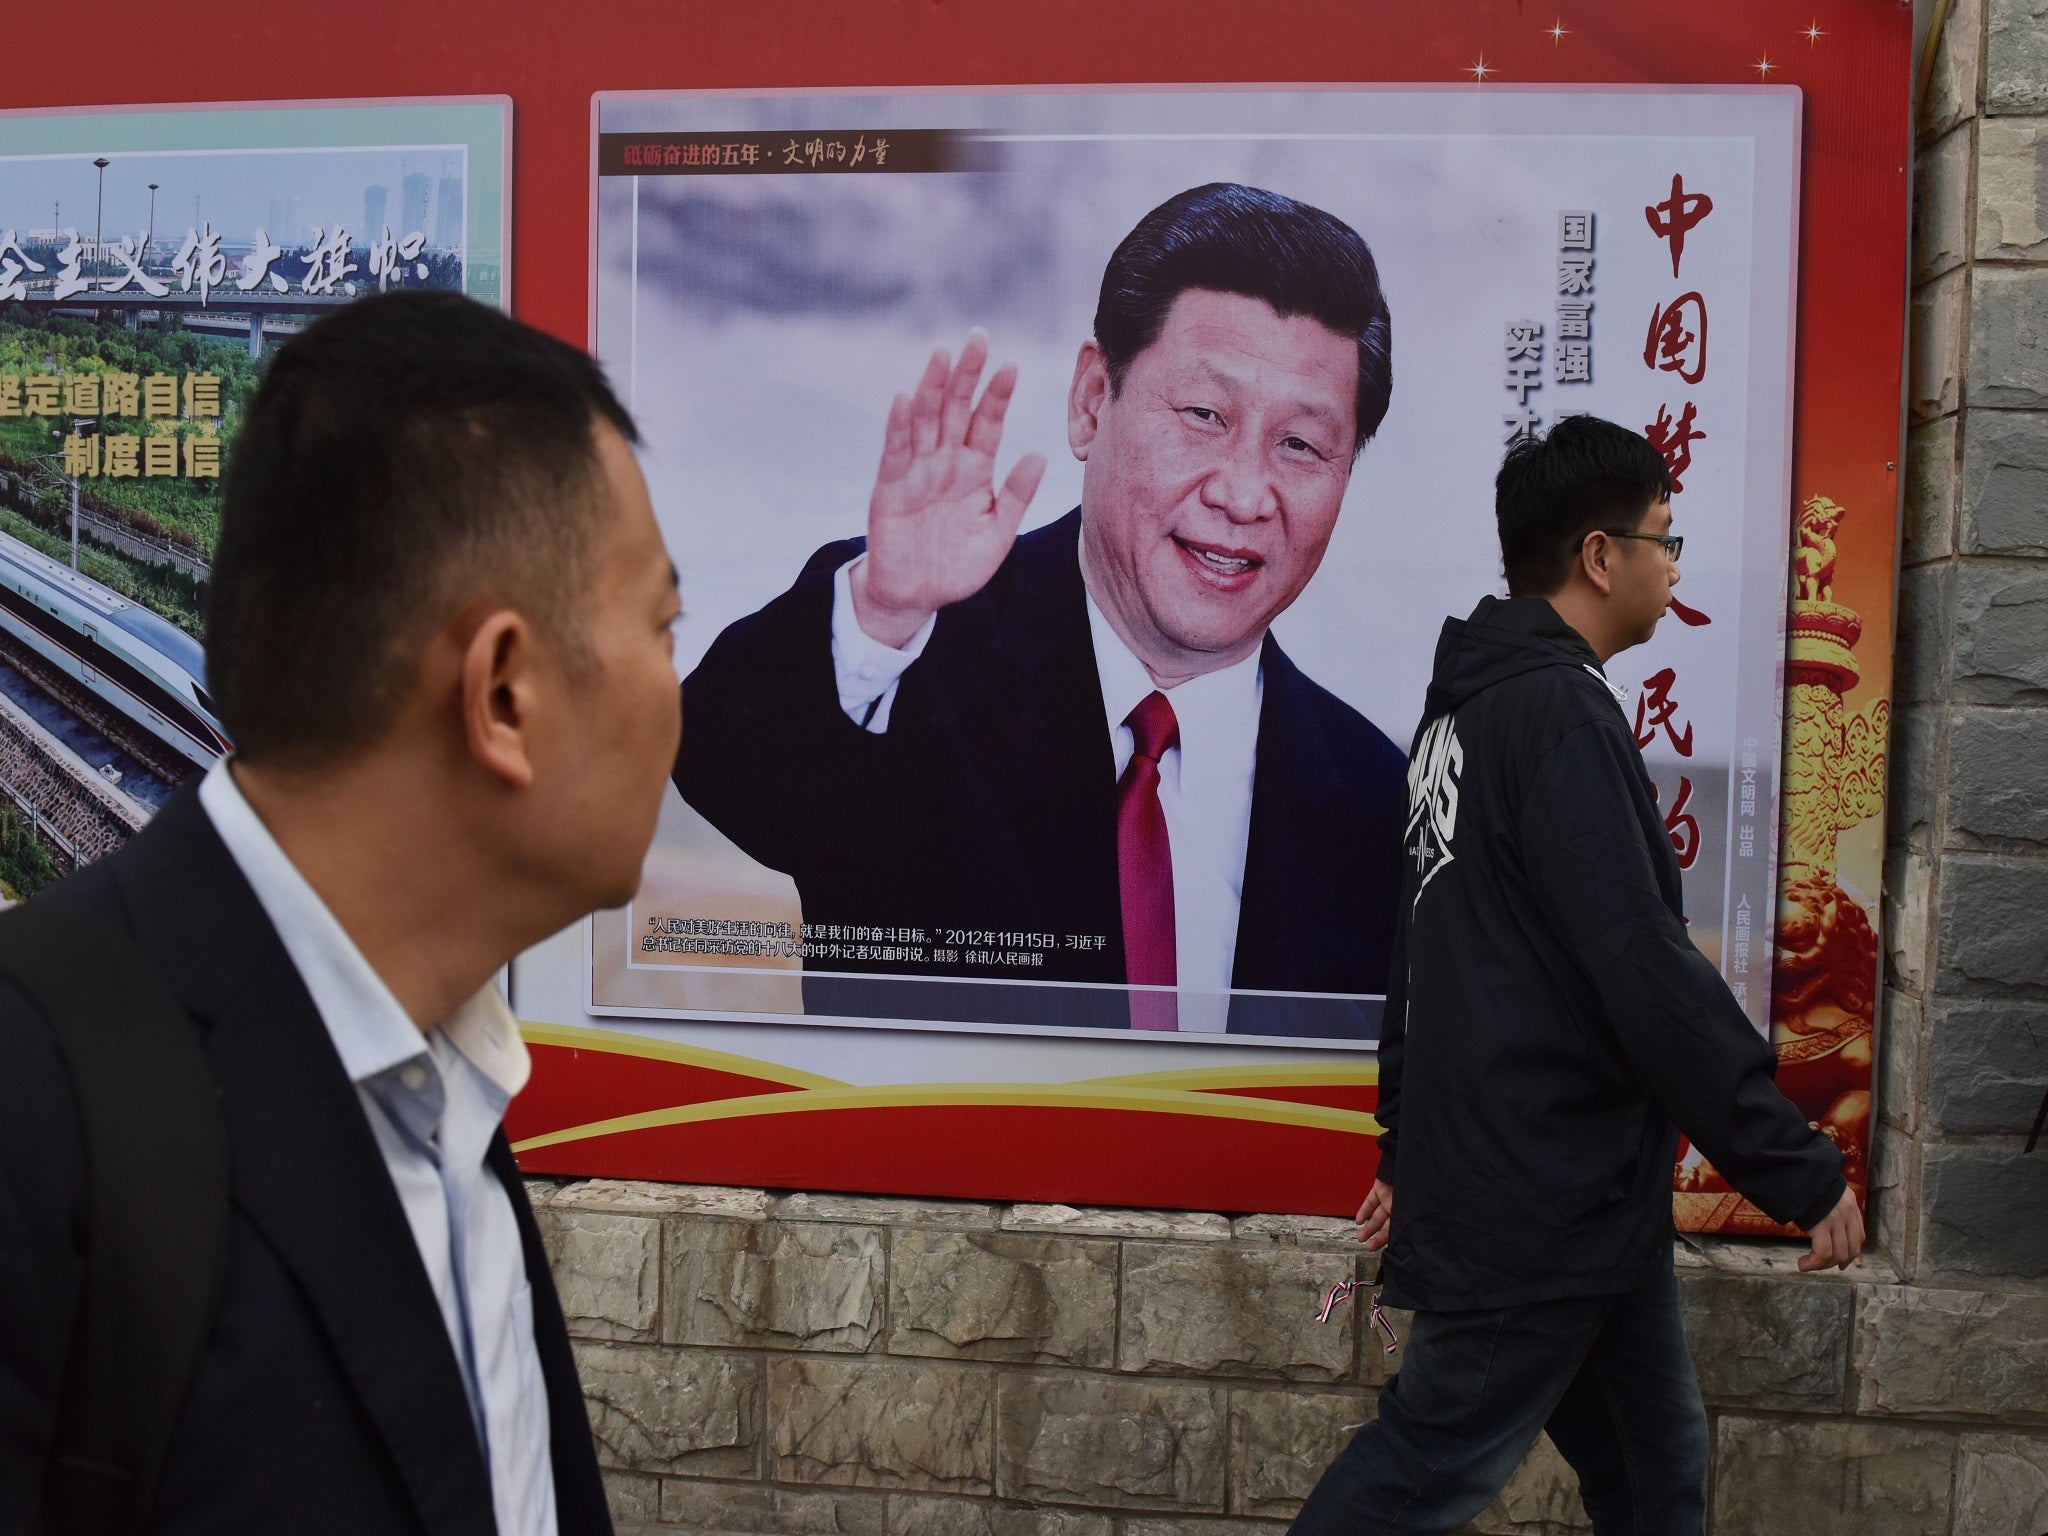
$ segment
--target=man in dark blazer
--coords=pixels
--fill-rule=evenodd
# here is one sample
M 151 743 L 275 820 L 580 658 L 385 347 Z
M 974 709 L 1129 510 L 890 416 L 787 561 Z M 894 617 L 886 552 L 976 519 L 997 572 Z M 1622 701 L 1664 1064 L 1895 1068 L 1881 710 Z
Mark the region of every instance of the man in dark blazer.
M 525 1193 L 497 1118 L 526 1075 L 525 1052 L 493 977 L 523 947 L 633 890 L 679 732 L 667 630 L 678 609 L 674 581 L 630 447 L 635 428 L 587 357 L 483 307 L 445 294 L 368 298 L 311 328 L 279 353 L 242 421 L 229 471 L 210 611 L 210 692 L 238 748 L 124 847 L 0 924 L 62 912 L 121 935 L 187 1017 L 217 1098 L 226 1161 L 225 1234 L 211 1316 L 156 1476 L 125 1528 L 152 1533 L 609 1533 L 611 1526 L 563 1321 Z M 91 1116 L 62 1030 L 11 976 L 0 976 L 0 1531 L 45 1530 L 52 1454 L 93 1280 L 92 1211 L 134 1193 L 97 1180 L 85 1154 Z
M 1085 465 L 1081 507 L 1048 527 L 1015 536 L 1045 463 L 1027 453 L 996 488 L 993 467 L 1016 369 L 1001 367 L 975 402 L 987 341 L 974 331 L 955 366 L 944 349 L 891 411 L 866 534 L 814 554 L 790 590 L 723 632 L 683 686 L 692 729 L 674 774 L 683 798 L 756 860 L 795 878 L 804 910 L 807 1007 L 831 1011 L 860 992 L 826 973 L 1124 984 L 1157 990 L 1131 994 L 1005 987 L 999 1015 L 1014 1022 L 1203 1029 L 1232 1031 L 1370 1037 L 1377 1015 L 1361 1004 L 1269 995 L 1383 993 L 1398 882 L 1403 753 L 1369 721 L 1301 673 L 1269 632 L 1321 563 L 1357 455 L 1387 411 L 1389 318 L 1371 254 L 1358 234 L 1325 212 L 1260 189 L 1218 184 L 1183 192 L 1145 217 L 1112 255 L 1068 397 L 1068 444 Z M 905 1017 L 968 1017 L 976 999 L 937 988 L 901 992 Z

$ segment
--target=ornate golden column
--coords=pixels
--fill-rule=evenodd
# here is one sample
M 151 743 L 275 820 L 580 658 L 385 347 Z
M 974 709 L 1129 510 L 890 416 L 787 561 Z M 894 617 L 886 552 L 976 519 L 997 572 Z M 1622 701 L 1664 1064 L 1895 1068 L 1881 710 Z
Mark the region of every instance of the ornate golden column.
M 1878 948 L 1870 913 L 1838 883 L 1838 836 L 1882 808 L 1890 702 L 1882 698 L 1851 714 L 1843 702 L 1860 677 L 1854 651 L 1863 630 L 1859 613 L 1833 601 L 1834 535 L 1847 510 L 1827 496 L 1813 496 L 1800 507 L 1786 662 L 1786 743 L 1782 787 L 1782 833 L 1771 1005 L 1772 1036 L 1779 1058 L 1778 1085 L 1843 1152 L 1845 1175 L 1860 1194 L 1865 1189 Z M 1680 1222 L 1692 1230 L 1749 1232 L 1782 1231 L 1703 1163 L 1680 1171 Z
M 1787 658 L 1787 731 L 1778 921 L 1772 1001 L 1773 1038 L 1780 1057 L 1779 1085 L 1841 1149 L 1850 1182 L 1862 1191 L 1870 1123 L 1871 1044 L 1877 985 L 1878 945 L 1870 914 L 1838 884 L 1838 835 L 1882 809 L 1890 701 L 1881 698 L 1852 714 L 1842 701 L 1859 677 L 1853 650 L 1863 630 L 1860 614 L 1832 600 L 1836 530 L 1846 512 L 1830 498 L 1814 495 L 1801 507 Z

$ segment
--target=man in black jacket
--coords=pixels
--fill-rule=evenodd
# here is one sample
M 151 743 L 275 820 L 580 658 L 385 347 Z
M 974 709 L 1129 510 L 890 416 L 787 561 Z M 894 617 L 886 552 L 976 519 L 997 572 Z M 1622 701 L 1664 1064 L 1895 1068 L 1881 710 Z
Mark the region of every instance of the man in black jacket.
M 1667 467 L 1645 438 L 1585 416 L 1510 448 L 1497 479 L 1497 515 L 1510 598 L 1483 600 L 1467 622 L 1446 621 L 1409 768 L 1403 902 L 1380 1058 L 1381 1165 L 1358 1219 L 1368 1247 L 1384 1248 L 1385 1300 L 1417 1312 L 1401 1370 L 1381 1395 L 1378 1413 L 1326 1473 L 1294 1524 L 1295 1532 L 1452 1532 L 1491 1501 L 1544 1430 L 1575 1469 L 1598 1533 L 1699 1533 L 1703 1519 L 1707 1426 L 1680 1322 L 1672 1255 L 1671 1178 L 1679 1129 L 1766 1213 L 1812 1232 L 1803 1270 L 1850 1263 L 1861 1251 L 1863 1224 L 1835 1150 L 1773 1085 L 1775 1057 L 1684 929 L 1678 865 L 1606 661 L 1651 636 L 1679 577 Z
M 608 1536 L 611 1526 L 561 1311 L 499 1116 L 528 1073 L 526 1050 L 493 977 L 522 948 L 634 890 L 679 734 L 669 632 L 679 604 L 632 449 L 633 423 L 583 354 L 464 298 L 398 293 L 349 305 L 282 349 L 243 416 L 231 460 L 211 595 L 209 691 L 237 747 L 124 848 L 0 922 L 0 930 L 64 912 L 87 933 L 110 930 L 166 999 L 162 1028 L 190 1030 L 216 1100 L 226 1186 L 213 1192 L 225 1235 L 188 1385 L 168 1411 L 161 1466 L 112 1483 L 129 1532 Z M 133 1283 L 89 1240 L 98 1211 L 137 1194 L 84 1155 L 106 1106 L 85 1092 L 75 1025 L 31 1000 L 46 995 L 20 962 L 0 983 L 0 1532 L 108 1529 L 81 1496 L 93 1453 L 120 1466 L 134 1446 L 68 1442 L 78 1391 L 99 1354 L 80 1345 L 105 1286 Z M 113 1338 L 134 1368 L 116 1386 L 156 1387 L 152 1338 Z

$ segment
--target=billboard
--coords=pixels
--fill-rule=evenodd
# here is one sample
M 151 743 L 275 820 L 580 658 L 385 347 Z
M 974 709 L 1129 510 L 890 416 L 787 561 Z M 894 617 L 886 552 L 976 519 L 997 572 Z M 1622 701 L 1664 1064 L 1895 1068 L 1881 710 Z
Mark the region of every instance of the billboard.
M 219 518 L 219 479 L 242 413 L 274 349 L 320 315 L 366 294 L 408 288 L 451 289 L 500 306 L 507 302 L 509 102 L 499 98 L 0 113 L 0 792 L 0 900 L 18 901 L 118 846 L 183 784 L 231 748 L 206 690 L 204 613 Z
M 1583 411 L 1642 428 L 1667 456 L 1686 553 L 1674 622 L 1615 666 L 1683 874 L 1691 930 L 1762 1031 L 1772 1030 L 1780 809 L 1782 711 L 1825 711 L 1782 669 L 1796 502 L 1801 590 L 1818 603 L 1839 503 L 1802 490 L 1792 464 L 1802 95 L 1773 85 L 1708 89 L 1116 90 L 599 96 L 593 128 L 592 341 L 647 435 L 643 461 L 684 590 L 685 751 L 639 896 L 519 961 L 514 998 L 551 1066 L 546 1092 L 514 1110 L 529 1168 L 1252 1209 L 1349 1210 L 1362 1183 L 1406 755 L 1442 620 L 1501 590 L 1490 477 L 1512 438 Z M 1307 235 L 1300 304 L 1179 306 L 1119 343 L 1163 242 L 1243 215 Z M 1737 1219 L 1695 1157 L 1679 1177 L 1720 1226 Z M 1316 307 L 1385 341 L 1332 355 Z

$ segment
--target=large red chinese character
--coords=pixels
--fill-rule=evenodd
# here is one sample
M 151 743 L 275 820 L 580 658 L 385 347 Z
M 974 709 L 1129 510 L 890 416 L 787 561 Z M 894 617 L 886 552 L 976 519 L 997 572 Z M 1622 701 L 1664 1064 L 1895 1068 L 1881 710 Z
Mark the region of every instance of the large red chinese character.
M 1671 724 L 1677 706 L 1669 692 L 1675 682 L 1675 671 L 1667 667 L 1643 681 L 1643 693 L 1638 696 L 1635 725 L 1635 740 L 1639 748 L 1647 747 L 1655 738 L 1659 727 L 1663 729 L 1679 756 L 1686 757 L 1693 755 L 1693 726 L 1686 721 L 1682 733 Z
M 1667 305 L 1653 308 L 1643 354 L 1645 365 L 1654 369 L 1673 372 L 1690 385 L 1699 383 L 1706 372 L 1708 319 L 1703 299 L 1697 291 L 1684 294 Z M 1696 330 L 1687 328 L 1688 308 Z
M 1710 625 L 1712 621 L 1704 612 L 1690 608 L 1673 595 L 1670 599 L 1670 611 L 1680 622 L 1690 627 L 1698 627 Z
M 1671 418 L 1668 406 L 1660 405 L 1657 419 L 1644 427 L 1645 434 L 1650 442 L 1664 457 L 1670 470 L 1674 495 L 1682 491 L 1682 476 L 1691 466 L 1691 443 L 1705 439 L 1706 434 L 1695 427 L 1696 406 L 1687 401 L 1675 423 Z
M 1678 276 L 1686 234 L 1712 212 L 1712 199 L 1704 194 L 1684 192 L 1681 174 L 1674 174 L 1670 196 L 1664 203 L 1645 206 L 1646 219 L 1656 236 L 1669 239 L 1674 278 Z
M 1665 816 L 1664 827 L 1670 839 L 1681 870 L 1690 869 L 1695 862 L 1699 851 L 1700 831 L 1697 819 L 1685 810 L 1693 787 L 1689 777 L 1682 777 L 1672 806 Z

